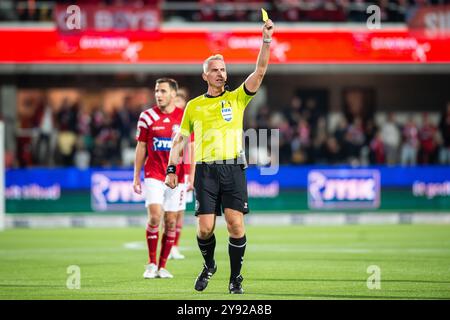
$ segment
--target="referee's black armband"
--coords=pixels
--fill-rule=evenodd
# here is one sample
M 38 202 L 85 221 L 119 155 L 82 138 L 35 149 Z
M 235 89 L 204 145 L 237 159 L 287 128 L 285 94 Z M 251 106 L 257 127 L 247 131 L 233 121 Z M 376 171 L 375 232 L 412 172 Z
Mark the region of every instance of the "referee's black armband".
M 174 173 L 172 174 L 176 174 L 176 166 L 174 165 L 169 165 L 166 170 L 166 175 L 169 174 Z
M 248 96 L 252 96 L 256 94 L 258 92 L 252 92 L 247 89 L 245 85 L 245 82 L 243 86 L 245 92 Z

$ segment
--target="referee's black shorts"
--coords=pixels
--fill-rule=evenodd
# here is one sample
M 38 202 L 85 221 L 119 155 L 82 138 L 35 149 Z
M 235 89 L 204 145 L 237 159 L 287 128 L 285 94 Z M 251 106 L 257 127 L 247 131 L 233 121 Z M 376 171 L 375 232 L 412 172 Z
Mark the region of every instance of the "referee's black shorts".
M 208 214 L 214 213 L 220 217 L 225 208 L 228 208 L 239 211 L 245 214 L 249 212 L 246 174 L 245 170 L 241 164 L 196 163 L 196 167 L 194 184 L 196 200 L 195 207 L 195 215 Z

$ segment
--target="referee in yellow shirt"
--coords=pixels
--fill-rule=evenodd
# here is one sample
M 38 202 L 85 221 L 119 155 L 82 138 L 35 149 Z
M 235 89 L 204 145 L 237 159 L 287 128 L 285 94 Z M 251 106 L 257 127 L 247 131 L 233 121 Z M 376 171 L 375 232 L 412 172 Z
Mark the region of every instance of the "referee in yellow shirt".
M 196 215 L 198 220 L 197 237 L 198 244 L 205 261 L 203 268 L 196 280 L 195 289 L 202 292 L 207 286 L 209 280 L 217 269 L 214 256 L 216 242 L 214 234 L 216 218 L 224 212 L 229 234 L 229 251 L 231 272 L 229 286 L 229 292 L 235 294 L 243 294 L 242 284 L 243 278 L 240 273 L 246 246 L 246 240 L 243 215 L 249 212 L 245 168 L 241 163 L 239 156 L 242 149 L 242 139 L 244 110 L 259 88 L 266 72 L 269 60 L 271 39 L 274 29 L 274 24 L 269 18 L 263 25 L 261 46 L 254 72 L 250 74 L 243 84 L 233 91 L 228 91 L 226 87 L 227 75 L 224 59 L 221 55 L 215 55 L 208 58 L 204 61 L 202 79 L 208 83 L 207 93 L 189 101 L 185 109 L 180 131 L 174 138 L 167 169 L 166 185 L 174 189 L 177 185 L 176 166 L 192 132 L 195 140 L 195 159 L 196 163 L 194 184 L 196 196 Z

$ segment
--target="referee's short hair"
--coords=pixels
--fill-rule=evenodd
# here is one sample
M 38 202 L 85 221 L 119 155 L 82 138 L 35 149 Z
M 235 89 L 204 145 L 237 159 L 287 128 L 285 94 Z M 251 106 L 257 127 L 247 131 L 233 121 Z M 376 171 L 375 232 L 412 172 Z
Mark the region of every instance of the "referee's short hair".
M 160 78 L 156 80 L 156 84 L 164 83 L 168 83 L 170 88 L 173 90 L 178 91 L 178 85 L 177 81 L 171 78 L 163 77 L 165 78 Z
M 217 60 L 225 61 L 222 55 L 220 54 L 216 54 L 209 57 L 204 61 L 203 65 L 203 69 L 204 73 L 206 73 L 208 69 L 208 65 L 210 61 Z

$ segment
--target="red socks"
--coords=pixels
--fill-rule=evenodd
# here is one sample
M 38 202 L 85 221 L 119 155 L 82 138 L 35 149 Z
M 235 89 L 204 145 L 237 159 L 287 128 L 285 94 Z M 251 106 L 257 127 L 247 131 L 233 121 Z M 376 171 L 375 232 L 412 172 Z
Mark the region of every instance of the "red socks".
M 174 246 L 178 246 L 179 241 L 182 228 L 182 225 L 177 225 L 176 227 L 176 231 L 174 243 Z
M 157 264 L 157 249 L 159 237 L 159 227 L 155 226 L 147 225 L 146 233 L 147 243 L 149 255 L 149 263 Z M 168 231 L 162 235 L 161 249 L 158 268 L 165 268 L 168 257 L 170 253 L 171 249 L 174 244 L 176 237 L 176 233 L 173 229 L 172 231 Z
M 160 227 L 156 226 L 147 225 L 146 234 L 147 243 L 149 255 L 149 263 L 157 264 L 156 254 L 157 252 L 157 248 L 159 237 L 159 228 Z
M 167 235 L 166 233 L 163 234 L 162 239 L 162 244 L 160 256 L 158 269 L 163 268 L 165 268 L 168 257 L 170 253 L 172 247 L 175 241 L 176 233 L 173 229 L 172 231 L 167 231 Z

